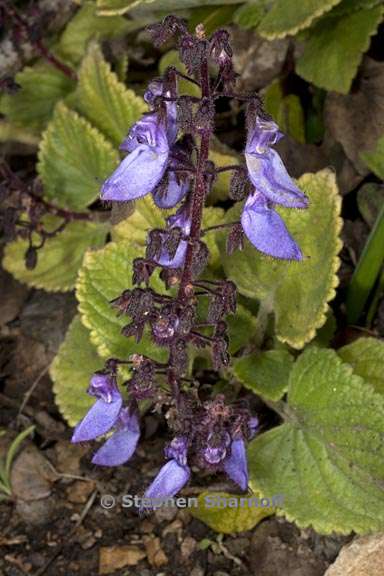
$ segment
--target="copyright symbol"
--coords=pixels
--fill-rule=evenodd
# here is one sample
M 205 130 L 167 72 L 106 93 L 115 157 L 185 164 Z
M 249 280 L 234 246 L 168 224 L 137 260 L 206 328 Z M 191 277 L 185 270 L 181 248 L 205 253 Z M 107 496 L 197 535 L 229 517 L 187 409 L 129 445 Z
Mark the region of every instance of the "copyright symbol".
M 116 502 L 115 497 L 111 495 L 106 494 L 101 496 L 100 501 L 101 506 L 105 509 L 111 509 L 115 506 Z

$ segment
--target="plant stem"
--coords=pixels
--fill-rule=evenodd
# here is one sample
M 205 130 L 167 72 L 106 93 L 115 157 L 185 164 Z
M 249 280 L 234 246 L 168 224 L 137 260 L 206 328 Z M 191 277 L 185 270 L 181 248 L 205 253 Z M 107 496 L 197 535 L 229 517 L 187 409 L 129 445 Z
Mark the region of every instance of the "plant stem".
M 205 166 L 209 156 L 209 149 L 211 134 L 211 128 L 209 127 L 202 133 L 197 163 L 194 189 L 192 197 L 191 218 L 191 225 L 190 236 L 185 259 L 184 267 L 179 290 L 178 297 L 181 301 L 188 299 L 187 288 L 191 283 L 192 279 L 192 273 L 193 255 L 196 242 L 199 240 L 201 231 L 202 217 L 205 200 L 206 190 L 206 185 L 204 177 Z M 201 64 L 200 76 L 201 80 L 202 98 L 207 98 L 211 99 L 209 75 L 207 58 L 205 57 Z

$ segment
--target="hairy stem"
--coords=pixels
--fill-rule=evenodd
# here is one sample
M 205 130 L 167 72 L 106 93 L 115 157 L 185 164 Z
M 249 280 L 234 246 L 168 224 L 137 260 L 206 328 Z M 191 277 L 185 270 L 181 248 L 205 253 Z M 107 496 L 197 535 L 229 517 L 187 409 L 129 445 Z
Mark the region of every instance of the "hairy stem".
M 188 298 L 187 289 L 192 280 L 192 274 L 193 254 L 196 242 L 199 240 L 201 231 L 202 218 L 206 192 L 206 185 L 204 175 L 205 168 L 209 155 L 209 149 L 211 134 L 211 129 L 207 128 L 202 134 L 196 170 L 194 190 L 192 196 L 191 219 L 191 224 L 190 237 L 186 253 L 185 262 L 178 295 L 179 300 L 184 300 Z M 208 66 L 207 57 L 202 61 L 200 74 L 201 82 L 202 98 L 211 98 Z

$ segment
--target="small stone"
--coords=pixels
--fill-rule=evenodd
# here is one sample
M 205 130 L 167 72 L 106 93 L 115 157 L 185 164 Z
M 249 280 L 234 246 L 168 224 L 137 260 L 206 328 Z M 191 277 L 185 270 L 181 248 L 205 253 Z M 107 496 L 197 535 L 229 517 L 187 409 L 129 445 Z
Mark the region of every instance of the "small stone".
M 65 474 L 80 475 L 80 461 L 82 457 L 87 451 L 88 449 L 81 445 L 68 443 L 68 440 L 58 441 L 55 448 L 57 459 L 57 470 Z
M 157 509 L 154 512 L 157 522 L 160 523 L 164 521 L 171 522 L 175 517 L 179 509 L 175 506 L 163 506 Z
M 384 533 L 358 538 L 354 540 L 349 544 L 343 547 L 335 562 L 327 569 L 324 576 L 382 576 L 384 563 Z
M 25 524 L 35 526 L 42 526 L 51 522 L 55 509 L 55 502 L 52 496 L 50 497 L 39 500 L 29 501 L 18 499 L 16 505 L 16 511 Z
M 144 519 L 141 524 L 140 527 L 141 532 L 145 534 L 150 534 L 154 531 L 155 525 L 147 519 Z
M 183 528 L 183 524 L 181 520 L 178 518 L 172 522 L 168 525 L 166 526 L 162 532 L 162 536 L 164 537 L 168 534 L 177 533 L 177 532 L 181 532 Z
M 185 560 L 189 559 L 192 554 L 196 550 L 197 544 L 196 540 L 190 536 L 187 536 L 183 541 L 180 548 L 181 550 L 181 557 Z
M 157 538 L 146 538 L 144 542 L 146 548 L 148 560 L 149 564 L 155 568 L 159 568 L 164 565 L 168 564 L 168 559 L 166 555 L 161 547 L 160 543 L 160 539 L 156 537 Z
M 191 569 L 190 576 L 203 576 L 205 575 L 205 571 L 204 570 L 200 565 L 196 565 L 192 570 Z
M 136 546 L 128 545 L 122 546 L 100 547 L 99 552 L 99 574 L 109 574 L 121 568 L 128 566 L 135 566 L 146 556 L 145 552 Z
M 68 500 L 73 503 L 78 503 L 82 504 L 86 503 L 89 497 L 93 491 L 95 487 L 95 483 L 92 481 L 85 481 L 77 480 L 66 489 Z
M 51 492 L 51 484 L 58 479 L 48 461 L 36 447 L 31 444 L 24 449 L 17 457 L 12 468 L 11 477 L 11 482 L 13 494 L 19 499 L 30 501 L 40 500 L 49 496 Z

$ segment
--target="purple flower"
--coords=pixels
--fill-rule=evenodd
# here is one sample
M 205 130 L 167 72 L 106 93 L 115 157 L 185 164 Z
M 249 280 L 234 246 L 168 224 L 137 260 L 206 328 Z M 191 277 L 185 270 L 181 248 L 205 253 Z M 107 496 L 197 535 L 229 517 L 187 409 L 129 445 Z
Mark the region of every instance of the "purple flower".
M 151 111 L 134 124 L 121 145 L 120 149 L 129 153 L 114 172 L 104 183 L 101 190 L 101 196 L 102 200 L 125 201 L 134 200 L 152 192 L 156 204 L 161 208 L 171 208 L 181 201 L 189 189 L 189 181 L 185 176 L 176 174 L 173 170 L 179 167 L 178 158 L 182 152 L 181 147 L 176 141 L 177 134 L 176 111 L 176 102 L 166 102 L 165 106 L 166 112 L 165 116 L 159 112 Z M 147 102 L 152 108 L 156 97 L 162 95 L 162 81 L 155 81 L 150 83 L 144 97 Z M 164 96 L 171 96 L 168 91 Z M 166 181 L 161 182 L 165 175 Z
M 183 264 L 188 244 L 187 240 L 181 240 L 178 246 L 175 254 L 173 258 L 170 257 L 167 249 L 163 247 L 159 258 L 155 260 L 160 265 L 167 268 L 180 268 Z M 185 236 L 188 236 L 190 232 L 191 222 L 189 214 L 189 205 L 185 204 L 179 209 L 177 213 L 169 217 L 167 221 L 169 228 L 180 227 Z
M 189 480 L 191 472 L 188 466 L 179 464 L 175 459 L 171 459 L 160 470 L 158 474 L 146 491 L 143 498 L 164 498 L 173 496 L 180 491 Z
M 159 119 L 157 114 L 153 113 L 145 116 L 133 126 L 129 137 L 123 144 L 124 149 L 130 152 L 110 177 L 104 182 L 101 192 L 101 199 L 106 200 L 127 201 L 139 198 L 151 192 L 157 185 L 163 176 L 167 167 L 169 156 L 169 145 L 164 124 Z
M 290 235 L 281 217 L 273 209 L 274 204 L 279 204 L 289 208 L 306 208 L 308 204 L 308 199 L 298 188 L 288 174 L 280 157 L 276 151 L 270 147 L 282 137 L 277 125 L 273 121 L 257 116 L 255 125 L 249 133 L 245 150 L 245 156 L 250 180 L 255 187 L 254 193 L 250 195 L 245 203 L 241 217 L 241 221 L 244 232 L 252 244 L 259 250 L 271 256 L 283 259 L 302 260 L 301 250 Z
M 223 464 L 224 470 L 229 477 L 245 491 L 248 485 L 248 470 L 246 453 L 245 444 L 243 439 L 236 439 L 232 441 L 230 455 L 225 459 Z
M 140 436 L 140 431 L 139 420 L 136 412 L 130 414 L 128 409 L 125 408 L 120 411 L 116 429 L 110 438 L 101 446 L 92 459 L 92 463 L 104 466 L 117 466 L 123 464 L 128 461 L 135 452 Z
M 212 432 L 208 435 L 207 444 L 203 451 L 203 456 L 206 461 L 210 464 L 215 465 L 219 463 L 226 457 L 228 448 L 231 443 L 230 435 L 226 432 L 219 434 Z
M 108 432 L 115 424 L 119 416 L 122 406 L 122 397 L 117 387 L 115 376 L 101 372 L 97 372 L 92 376 L 88 392 L 88 394 L 94 396 L 98 399 L 75 429 L 71 440 L 73 443 L 90 441 Z
M 180 466 L 186 466 L 187 462 L 188 440 L 186 436 L 176 436 L 165 449 L 165 454 L 166 458 L 173 459 L 177 461 Z

